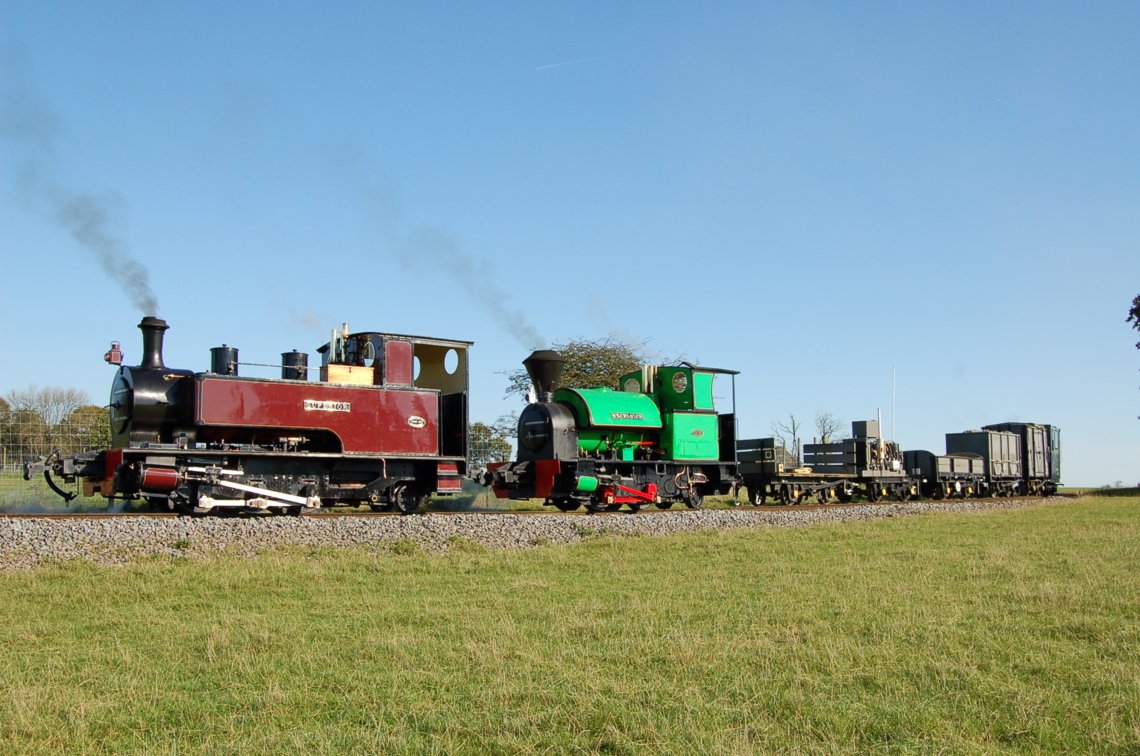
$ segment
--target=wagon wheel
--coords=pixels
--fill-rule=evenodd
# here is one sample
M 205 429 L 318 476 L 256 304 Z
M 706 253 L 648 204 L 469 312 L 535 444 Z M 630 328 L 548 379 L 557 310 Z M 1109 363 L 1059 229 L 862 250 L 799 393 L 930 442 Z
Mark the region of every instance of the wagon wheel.
M 691 509 L 700 509 L 703 503 L 703 496 L 697 491 L 694 489 L 682 493 L 682 498 L 686 506 Z
M 765 505 L 767 498 L 767 488 L 764 484 L 756 487 L 756 491 L 750 491 L 752 503 L 757 506 L 761 506 Z
M 398 484 L 392 488 L 389 497 L 392 505 L 395 509 L 403 514 L 412 514 L 418 509 L 425 496 L 411 485 L 407 484 Z
M 881 485 L 877 482 L 873 482 L 875 483 L 868 485 L 867 494 L 869 501 L 873 502 L 877 502 L 881 501 L 883 497 L 883 493 Z
M 788 505 L 794 504 L 798 501 L 798 497 L 795 495 L 794 488 L 791 484 L 783 484 L 779 490 L 779 499 L 781 504 Z
M 936 500 L 941 500 L 945 498 L 945 487 L 941 484 L 936 484 L 932 491 L 932 498 Z
M 852 501 L 854 497 L 854 491 L 849 483 L 841 483 L 837 490 L 837 497 L 841 503 L 848 503 Z

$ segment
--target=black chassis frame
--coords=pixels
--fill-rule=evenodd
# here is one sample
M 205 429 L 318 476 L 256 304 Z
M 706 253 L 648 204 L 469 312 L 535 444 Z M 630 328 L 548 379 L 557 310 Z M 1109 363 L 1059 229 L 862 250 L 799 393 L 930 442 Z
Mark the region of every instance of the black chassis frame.
M 624 460 L 580 458 L 573 460 L 563 460 L 548 502 L 558 499 L 566 499 L 584 502 L 591 500 L 590 494 L 576 491 L 575 480 L 579 477 L 596 477 L 603 485 L 618 484 L 639 490 L 651 483 L 656 484 L 661 502 L 680 502 L 685 500 L 684 489 L 678 487 L 677 478 L 682 475 L 703 474 L 707 479 L 692 486 L 700 496 L 730 493 L 737 481 L 737 464 L 728 462 L 700 460 L 688 462 L 673 460 Z
M 197 476 L 185 476 L 186 469 L 191 467 L 242 472 L 237 475 L 225 475 L 227 480 L 292 495 L 315 495 L 327 506 L 341 504 L 390 504 L 392 491 L 399 485 L 413 485 L 422 495 L 437 493 L 439 463 L 456 463 L 461 475 L 467 461 L 462 457 L 401 457 L 328 453 L 247 450 L 243 449 L 193 450 L 156 447 L 122 449 L 122 463 L 115 472 L 115 492 L 111 498 L 129 499 L 150 498 L 153 504 L 190 511 L 200 495 L 225 490 L 225 498 L 233 498 L 234 494 Z M 52 471 L 70 483 L 80 478 L 97 483 L 105 479 L 106 455 L 116 449 L 75 456 L 54 465 Z M 145 491 L 139 483 L 146 468 L 173 469 L 180 473 L 180 483 L 172 491 Z

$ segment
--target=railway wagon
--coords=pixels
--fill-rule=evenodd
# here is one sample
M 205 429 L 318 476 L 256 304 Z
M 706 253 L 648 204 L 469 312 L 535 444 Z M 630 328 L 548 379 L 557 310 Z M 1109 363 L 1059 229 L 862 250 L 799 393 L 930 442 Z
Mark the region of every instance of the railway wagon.
M 1020 492 L 1022 473 L 1021 445 L 1016 434 L 1008 431 L 988 430 L 983 429 L 946 434 L 946 450 L 948 455 L 971 454 L 981 457 L 985 468 L 985 485 L 984 494 L 1001 497 L 1014 495 Z
M 794 504 L 813 499 L 822 503 L 832 500 L 848 502 L 861 493 L 873 502 L 889 497 L 902 501 L 918 495 L 918 488 L 907 475 L 901 450 L 897 443 L 882 438 L 879 421 L 874 420 L 852 422 L 852 437 L 841 441 L 804 445 L 803 463 L 799 463 L 771 438 L 741 440 L 737 444 L 741 481 L 754 504 L 761 505 L 772 499 L 784 504 Z
M 949 498 L 964 498 L 985 495 L 986 487 L 985 459 L 980 455 L 968 453 L 937 455 L 927 450 L 909 450 L 904 452 L 905 470 L 918 487 L 920 495 L 938 500 Z
M 1052 425 L 1017 422 L 1006 422 L 982 426 L 984 430 L 1012 432 L 1017 435 L 1022 462 L 1019 492 L 1025 495 L 1051 495 L 1056 493 L 1061 481 L 1060 472 L 1060 429 Z

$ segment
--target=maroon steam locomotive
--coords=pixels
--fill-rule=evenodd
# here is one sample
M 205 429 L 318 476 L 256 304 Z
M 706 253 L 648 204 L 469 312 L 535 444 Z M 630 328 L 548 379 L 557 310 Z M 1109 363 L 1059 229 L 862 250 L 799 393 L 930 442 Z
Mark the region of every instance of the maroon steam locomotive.
M 143 359 L 137 367 L 120 366 L 112 385 L 109 411 L 112 437 L 109 449 L 70 456 L 54 455 L 25 464 L 26 479 L 41 471 L 54 490 L 69 499 L 76 495 L 55 482 L 80 483 L 84 494 L 123 499 L 148 499 L 152 505 L 180 511 L 202 513 L 228 508 L 249 511 L 305 511 L 333 504 L 368 505 L 377 510 L 415 511 L 428 495 L 458 493 L 466 472 L 468 413 L 468 342 L 372 332 L 349 333 L 347 326 L 334 331 L 329 342 L 320 347 L 319 380 L 309 381 L 308 355 L 295 351 L 282 354 L 281 379 L 239 376 L 236 348 L 224 346 L 211 349 L 211 371 L 199 372 L 165 367 L 162 352 L 166 321 L 146 316 L 139 325 L 143 335 Z M 116 365 L 122 360 L 115 344 L 106 359 Z

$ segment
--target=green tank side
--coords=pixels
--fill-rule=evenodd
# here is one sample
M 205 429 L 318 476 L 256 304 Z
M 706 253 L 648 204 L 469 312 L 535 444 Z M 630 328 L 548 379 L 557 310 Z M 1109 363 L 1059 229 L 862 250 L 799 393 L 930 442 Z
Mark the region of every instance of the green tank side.
M 677 460 L 717 460 L 720 454 L 719 433 L 719 418 L 715 413 L 678 411 L 664 413 L 664 427 L 661 437 L 661 445 L 668 459 Z
M 574 389 L 563 388 L 554 392 L 553 401 L 564 404 L 570 407 L 579 423 L 579 429 L 595 427 L 639 429 L 659 429 L 662 425 L 661 412 L 651 397 L 645 394 L 617 391 L 608 388 Z
M 659 434 L 662 424 L 661 413 L 651 397 L 645 394 L 616 391 L 606 388 L 589 389 L 558 389 L 553 396 L 553 400 L 570 408 L 577 422 L 579 450 L 583 453 L 615 452 L 622 460 L 632 460 L 638 447 L 652 444 Z

